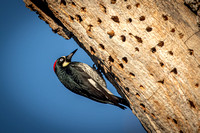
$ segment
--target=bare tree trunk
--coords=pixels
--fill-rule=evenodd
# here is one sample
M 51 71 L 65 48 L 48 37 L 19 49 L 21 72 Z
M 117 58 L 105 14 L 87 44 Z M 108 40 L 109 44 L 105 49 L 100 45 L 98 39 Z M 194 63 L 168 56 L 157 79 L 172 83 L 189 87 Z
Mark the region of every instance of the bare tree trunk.
M 74 38 L 77 42 L 89 55 L 96 64 L 100 64 L 103 69 L 106 76 L 117 89 L 120 94 L 129 100 L 133 112 L 138 118 L 148 132 L 200 132 L 200 35 L 198 27 L 196 24 L 196 17 L 184 4 L 184 0 L 92 0 L 24 0 L 27 7 L 38 12 L 41 18 L 49 24 L 53 31 L 67 39 Z

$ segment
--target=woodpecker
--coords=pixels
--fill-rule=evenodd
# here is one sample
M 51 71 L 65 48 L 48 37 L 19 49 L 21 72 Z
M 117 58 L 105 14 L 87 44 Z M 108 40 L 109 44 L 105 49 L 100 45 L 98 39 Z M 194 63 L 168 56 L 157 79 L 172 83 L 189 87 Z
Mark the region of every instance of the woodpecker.
M 61 83 L 67 88 L 71 91 L 75 93 L 93 100 L 102 103 L 115 105 L 121 108 L 122 109 L 127 109 L 123 105 L 130 107 L 128 102 L 124 99 L 114 95 L 107 89 L 106 83 L 101 73 L 94 68 L 84 63 L 78 62 L 71 62 L 72 56 L 76 53 L 77 49 L 71 53 L 67 56 L 63 56 L 57 59 L 54 64 L 53 69 Z

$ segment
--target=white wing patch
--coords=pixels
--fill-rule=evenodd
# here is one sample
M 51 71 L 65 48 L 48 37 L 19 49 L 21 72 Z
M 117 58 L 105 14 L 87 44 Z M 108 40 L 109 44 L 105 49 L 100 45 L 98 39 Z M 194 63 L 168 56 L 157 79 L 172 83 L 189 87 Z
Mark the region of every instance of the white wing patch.
M 91 78 L 87 80 L 90 82 L 91 86 L 92 85 L 100 91 L 101 91 L 97 86 L 96 82 L 92 79 Z

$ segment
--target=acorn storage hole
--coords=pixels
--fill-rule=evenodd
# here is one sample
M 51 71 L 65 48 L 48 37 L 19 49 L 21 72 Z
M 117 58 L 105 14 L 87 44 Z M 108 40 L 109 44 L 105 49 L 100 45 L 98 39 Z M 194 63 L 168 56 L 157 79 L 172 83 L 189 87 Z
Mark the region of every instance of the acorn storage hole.
M 131 23 L 132 21 L 131 17 L 130 19 L 129 17 L 128 22 Z
M 129 11 L 131 9 L 131 5 L 127 5 L 126 7 Z
M 178 73 L 176 68 L 175 68 L 171 70 L 171 73 L 177 74 Z
M 168 20 L 168 16 L 163 14 L 162 13 L 163 20 L 166 21 Z
M 150 26 L 146 27 L 146 31 L 149 32 L 153 31 L 152 30 L 152 27 L 148 27 Z
M 135 76 L 135 74 L 130 72 L 129 74 L 131 77 L 132 78 L 136 77 Z
M 106 33 L 110 36 L 108 37 L 111 38 L 115 35 L 115 32 L 112 30 L 110 31 L 109 31 Z
M 99 44 L 100 48 L 104 50 L 105 48 L 103 44 Z
M 110 55 L 108 59 L 110 62 L 114 62 L 114 60 Z
M 123 35 L 120 36 L 123 43 L 124 42 L 126 41 L 126 37 Z
M 194 50 L 192 49 L 188 49 L 190 55 L 193 55 L 194 54 Z
M 82 22 L 83 20 L 80 15 L 76 14 L 75 17 L 75 18 L 78 22 Z
M 164 46 L 164 42 L 163 41 L 159 41 L 159 44 L 158 42 L 157 46 L 162 47 Z
M 127 57 L 123 57 L 122 60 L 124 63 L 127 63 L 128 61 Z
M 111 4 L 115 4 L 117 0 L 111 0 Z
M 145 16 L 140 16 L 139 20 L 142 21 L 146 20 L 145 19 Z
M 140 97 L 139 93 L 136 93 L 136 97 L 139 98 L 140 98 Z
M 140 3 L 136 3 L 135 6 L 138 8 L 140 5 Z
M 156 48 L 154 46 L 152 49 L 151 47 L 151 52 L 154 53 L 156 52 Z
M 119 23 L 120 23 L 118 16 L 112 16 L 111 18 L 114 22 Z
M 142 43 L 143 42 L 141 38 L 142 37 L 134 36 L 137 41 L 137 42 Z
M 61 0 L 60 5 L 63 5 L 61 4 L 66 5 L 66 1 L 65 0 Z
M 124 67 L 122 63 L 119 64 L 119 65 L 122 70 Z
M 172 51 L 168 51 L 169 54 L 172 55 L 173 55 L 173 52 Z
M 86 7 L 81 7 L 81 12 L 86 12 Z
M 97 21 L 99 25 L 101 22 L 102 24 L 102 21 L 99 17 Z
M 193 102 L 194 101 L 188 100 L 189 103 L 191 108 L 195 108 L 195 106 Z

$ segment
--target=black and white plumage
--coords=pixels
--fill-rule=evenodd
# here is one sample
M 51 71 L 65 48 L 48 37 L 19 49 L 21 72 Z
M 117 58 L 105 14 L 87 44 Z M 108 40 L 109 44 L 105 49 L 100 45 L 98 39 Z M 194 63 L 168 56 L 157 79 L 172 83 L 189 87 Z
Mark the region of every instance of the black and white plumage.
M 106 83 L 101 74 L 95 69 L 84 63 L 78 62 L 71 62 L 71 59 L 74 54 L 77 50 L 77 49 L 67 56 L 63 56 L 57 59 L 54 64 L 54 70 L 57 76 L 63 85 L 70 90 L 75 93 L 86 97 L 98 102 L 116 105 L 117 106 L 123 109 L 127 108 L 123 106 L 119 104 L 121 104 L 125 105 L 129 107 L 129 103 L 124 99 L 116 96 L 111 93 L 106 87 Z

